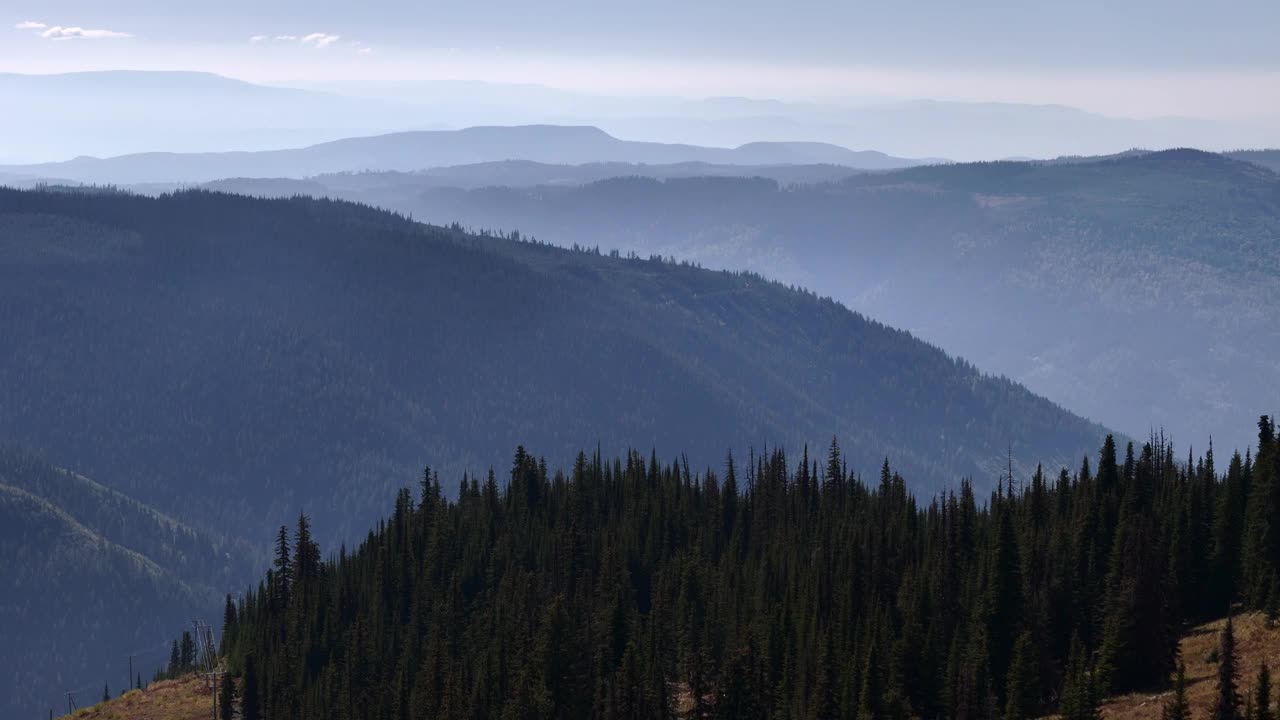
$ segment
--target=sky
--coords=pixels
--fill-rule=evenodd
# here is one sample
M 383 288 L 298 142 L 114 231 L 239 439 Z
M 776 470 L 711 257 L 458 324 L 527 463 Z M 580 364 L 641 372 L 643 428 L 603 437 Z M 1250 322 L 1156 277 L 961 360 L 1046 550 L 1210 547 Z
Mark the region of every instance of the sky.
M 931 0 L 874 1 L 649 0 L 642 2 L 566 0 L 477 0 L 445 3 L 438 0 L 218 0 L 1 0 L 0 71 L 38 73 L 127 68 L 201 70 L 266 83 L 375 82 L 457 79 L 528 83 L 611 95 L 744 96 L 800 100 L 883 98 L 1058 103 L 1121 117 L 1183 116 L 1228 119 L 1280 119 L 1280 1 L 1242 0 L 1213 3 L 1178 0 L 967 2 Z

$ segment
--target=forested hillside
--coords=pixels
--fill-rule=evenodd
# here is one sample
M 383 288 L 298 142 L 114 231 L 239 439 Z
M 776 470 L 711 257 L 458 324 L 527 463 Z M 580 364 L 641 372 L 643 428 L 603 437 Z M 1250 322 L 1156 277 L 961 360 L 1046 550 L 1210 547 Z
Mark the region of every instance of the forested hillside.
M 1257 454 L 1233 455 L 1221 468 L 1211 449 L 1194 461 L 1157 435 L 1140 447 L 1119 448 L 1110 437 L 1073 472 L 1039 468 L 980 497 L 967 482 L 943 496 L 918 501 L 890 465 L 866 482 L 851 474 L 836 443 L 822 457 L 776 453 L 727 459 L 722 468 L 702 473 L 635 453 L 616 460 L 581 453 L 569 472 L 551 472 L 522 447 L 503 476 L 462 477 L 456 501 L 446 500 L 438 474 L 427 470 L 416 492 L 400 490 L 391 515 L 354 551 L 325 560 L 305 516 L 291 536 L 282 526 L 273 571 L 226 614 L 225 645 L 234 671 L 244 677 L 244 702 L 271 718 L 777 718 L 1036 717 L 1056 711 L 1071 719 L 1092 717 L 1106 694 L 1168 688 L 1185 624 L 1224 614 L 1234 602 L 1275 612 L 1280 564 L 1280 452 L 1271 419 L 1259 420 Z
M 1023 469 L 1039 457 L 1062 461 L 1097 443 L 1104 431 L 1006 381 L 989 377 L 904 333 L 882 326 L 824 299 L 751 276 L 641 259 L 616 258 L 419 225 L 388 213 L 344 203 L 300 199 L 267 201 L 203 192 L 148 198 L 113 193 L 0 191 L 0 335 L 0 385 L 10 395 L 0 408 L 0 434 L 44 449 L 76 469 L 204 527 L 262 542 L 262 524 L 308 510 L 331 537 L 349 537 L 369 526 L 384 495 L 427 457 L 453 473 L 504 463 L 495 448 L 527 443 L 555 458 L 570 458 L 583 437 L 619 454 L 628 448 L 681 447 L 696 468 L 719 462 L 728 448 L 800 447 L 836 433 L 858 472 L 872 472 L 887 455 L 925 495 L 968 475 L 985 489 L 1003 469 L 1008 451 Z
M 1276 149 L 1268 149 L 1264 150 L 1242 150 L 1224 153 L 1232 158 L 1252 163 L 1269 169 L 1275 172 L 1280 172 L 1280 150 Z
M 715 267 L 752 270 L 810 288 L 1019 382 L 1076 412 L 1137 436 L 1162 422 L 1180 440 L 1199 440 L 1213 434 L 1227 447 L 1246 447 L 1247 433 L 1221 435 L 1237 417 L 1272 412 L 1280 401 L 1280 343 L 1269 298 L 1280 296 L 1280 177 L 1256 165 L 1193 149 L 1049 163 L 1006 162 L 918 167 L 895 172 L 857 175 L 837 182 L 802 186 L 746 178 L 655 179 L 617 178 L 575 187 L 387 188 L 328 191 L 413 214 L 418 219 L 521 231 L 550 242 L 663 254 Z M 1235 154 L 1259 162 L 1265 153 Z
M 251 195 L 286 197 L 297 194 L 328 195 L 354 200 L 387 201 L 386 193 L 409 202 L 418 193 L 435 188 L 454 188 L 533 187 L 547 185 L 574 186 L 620 177 L 641 177 L 657 179 L 716 177 L 758 177 L 772 179 L 783 185 L 831 182 L 869 171 L 833 164 L 738 165 L 689 162 L 670 164 L 652 164 L 601 162 L 574 165 L 509 160 L 453 166 L 427 168 L 411 172 L 345 172 L 324 174 L 305 179 L 275 178 L 225 178 L 201 184 L 200 188 Z M 130 185 L 138 191 L 151 193 L 181 188 L 179 183 Z
M 218 598 L 232 582 L 241 582 L 257 564 L 247 545 L 219 542 L 91 480 L 69 473 L 24 450 L 0 446 L 0 627 L 4 628 L 4 656 L 14 661 L 0 677 L 0 717 L 34 717 L 66 703 L 65 691 L 77 690 L 80 703 L 101 694 L 104 679 L 123 690 L 129 655 L 135 655 L 137 671 L 147 675 L 166 658 L 168 639 L 195 614 L 206 616 L 218 606 Z

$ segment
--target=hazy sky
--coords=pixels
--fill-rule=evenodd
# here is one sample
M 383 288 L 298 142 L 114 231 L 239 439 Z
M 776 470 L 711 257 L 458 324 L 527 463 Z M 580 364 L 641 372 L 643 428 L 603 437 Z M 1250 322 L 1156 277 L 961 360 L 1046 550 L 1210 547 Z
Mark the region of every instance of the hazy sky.
M 880 97 L 1055 102 L 1116 115 L 1280 118 L 1280 1 L 1216 2 L 1174 0 L 971 2 L 952 0 L 880 0 L 876 2 L 793 0 L 650 0 L 622 3 L 597 0 L 472 0 L 468 2 L 317 0 L 4 0 L 0 5 L 0 71 L 41 72 L 122 68 L 207 70 L 259 82 L 462 79 L 533 83 L 613 94 L 738 95 L 800 99 Z

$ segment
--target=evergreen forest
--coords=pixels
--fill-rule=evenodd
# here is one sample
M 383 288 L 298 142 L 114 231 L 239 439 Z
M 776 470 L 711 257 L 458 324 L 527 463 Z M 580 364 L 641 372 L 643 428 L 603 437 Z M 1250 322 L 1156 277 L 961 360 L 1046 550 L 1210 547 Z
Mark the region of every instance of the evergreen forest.
M 451 491 L 432 470 L 396 495 L 392 511 L 356 548 L 321 551 L 307 516 L 278 532 L 274 564 L 260 584 L 225 607 L 223 644 L 247 720 L 488 718 L 1027 718 L 1060 711 L 1067 720 L 1095 717 L 1103 695 L 1173 687 L 1179 637 L 1187 623 L 1225 615 L 1233 605 L 1275 611 L 1280 543 L 1280 448 L 1271 417 L 1259 419 L 1256 450 L 1218 460 L 1211 449 L 1183 456 L 1161 435 L 1121 447 L 1111 436 L 1076 468 L 1007 475 L 991 493 L 979 496 L 968 481 L 930 497 L 916 497 L 888 462 L 868 477 L 850 468 L 836 441 L 823 453 L 772 451 L 727 457 L 721 468 L 696 470 L 680 457 L 667 461 L 637 451 L 612 459 L 582 452 L 568 471 L 555 471 L 521 446 L 506 473 L 462 477 Z

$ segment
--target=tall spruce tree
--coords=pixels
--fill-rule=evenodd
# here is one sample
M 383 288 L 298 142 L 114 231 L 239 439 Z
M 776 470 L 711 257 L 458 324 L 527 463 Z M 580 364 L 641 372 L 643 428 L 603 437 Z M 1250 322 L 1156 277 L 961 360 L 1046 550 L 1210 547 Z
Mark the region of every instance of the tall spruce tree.
M 1212 574 L 1207 580 L 1205 592 L 1209 597 L 1209 603 L 1219 613 L 1229 606 L 1239 592 L 1243 538 L 1240 529 L 1244 526 L 1250 495 L 1248 482 L 1239 453 L 1235 453 L 1231 458 L 1226 475 L 1218 489 L 1216 505 L 1213 520 L 1213 535 Z M 1206 472 L 1212 482 L 1213 478 L 1212 454 L 1206 457 Z
M 241 699 L 240 708 L 242 720 L 262 720 L 261 702 L 258 673 L 254 656 L 250 654 L 243 659 L 242 683 L 240 690 Z
M 274 562 L 275 600 L 278 609 L 282 612 L 288 605 L 292 583 L 293 564 L 292 563 L 288 529 L 284 524 L 278 529 Z
M 1062 720 L 1095 720 L 1099 717 L 1097 696 L 1087 652 L 1078 635 L 1072 638 L 1070 653 L 1067 661 L 1060 709 Z
M 1271 680 L 1270 671 L 1267 663 L 1263 662 L 1256 679 L 1254 694 L 1254 714 L 1252 720 L 1274 720 L 1274 714 L 1271 708 Z
M 1014 647 L 1013 657 L 1010 664 L 1006 686 L 1005 718 L 1029 718 L 1038 716 L 1039 690 L 1037 667 L 1037 653 L 1034 647 L 1031 634 L 1025 631 L 1019 637 Z
M 219 687 L 218 704 L 218 708 L 220 720 L 234 720 L 235 683 L 234 678 L 228 674 L 223 676 Z
M 1273 581 L 1268 597 L 1268 601 L 1264 610 L 1264 619 L 1266 626 L 1270 629 L 1275 627 L 1280 616 L 1280 578 Z
M 195 667 L 197 660 L 197 651 L 195 642 L 193 637 L 189 631 L 183 631 L 180 647 L 181 651 L 181 672 L 188 672 Z
M 1241 720 L 1241 698 L 1238 691 L 1238 682 L 1239 678 L 1235 645 L 1233 619 L 1229 615 L 1220 637 L 1219 654 L 1217 673 L 1217 682 L 1210 716 L 1212 720 Z
M 1186 692 L 1186 683 L 1185 666 L 1180 660 L 1176 673 L 1172 697 L 1166 703 L 1162 711 L 1162 720 L 1190 720 L 1191 714 Z
M 227 652 L 229 643 L 237 631 L 237 608 L 229 593 L 225 596 L 223 627 L 221 638 L 220 652 L 224 654 Z
M 1277 450 L 1274 423 L 1268 415 L 1259 420 L 1258 446 L 1249 481 L 1249 493 L 1243 542 L 1243 562 L 1244 598 L 1251 608 L 1264 608 L 1272 586 L 1280 575 L 1277 569 L 1280 552 L 1280 483 L 1277 478 L 1276 466 L 1280 459 L 1280 454 Z

